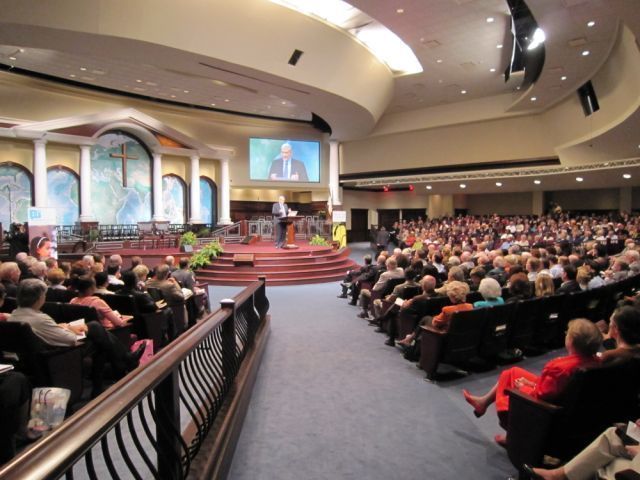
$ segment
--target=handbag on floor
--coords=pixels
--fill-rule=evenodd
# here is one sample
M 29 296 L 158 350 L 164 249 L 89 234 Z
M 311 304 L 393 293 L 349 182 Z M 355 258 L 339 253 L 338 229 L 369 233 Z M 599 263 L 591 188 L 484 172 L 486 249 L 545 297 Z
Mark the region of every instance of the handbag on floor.
M 67 404 L 70 397 L 70 390 L 62 388 L 52 387 L 45 387 L 43 388 L 34 388 L 32 392 L 31 411 L 29 423 L 28 425 L 30 429 L 41 432 L 50 430 L 58 426 L 63 422 L 65 417 Z
M 137 341 L 133 343 L 131 347 L 131 351 L 134 352 L 142 345 L 145 344 L 145 349 L 141 357 L 138 364 L 143 365 L 147 363 L 152 359 L 154 354 L 153 343 L 153 339 L 143 339 Z

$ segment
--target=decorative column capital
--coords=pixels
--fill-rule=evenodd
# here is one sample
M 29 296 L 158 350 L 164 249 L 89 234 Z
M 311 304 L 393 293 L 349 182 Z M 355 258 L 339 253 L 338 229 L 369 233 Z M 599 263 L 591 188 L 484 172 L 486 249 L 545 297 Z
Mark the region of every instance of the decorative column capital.
M 43 146 L 47 144 L 47 140 L 43 138 L 38 138 L 40 139 L 35 139 L 34 138 L 33 143 L 38 146 Z

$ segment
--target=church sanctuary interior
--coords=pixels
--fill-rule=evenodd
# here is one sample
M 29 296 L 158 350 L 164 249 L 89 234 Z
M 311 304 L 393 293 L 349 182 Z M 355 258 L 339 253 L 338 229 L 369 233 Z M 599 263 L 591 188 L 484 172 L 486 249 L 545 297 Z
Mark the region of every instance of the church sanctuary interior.
M 640 322 L 640 0 L 0 0 L 0 479 L 231 479 L 235 480 L 406 479 L 640 479 Z

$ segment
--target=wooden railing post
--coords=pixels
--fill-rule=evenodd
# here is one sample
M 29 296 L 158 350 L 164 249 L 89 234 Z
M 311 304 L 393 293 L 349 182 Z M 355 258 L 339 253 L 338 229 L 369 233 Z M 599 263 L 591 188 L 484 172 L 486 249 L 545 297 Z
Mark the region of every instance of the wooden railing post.
M 234 378 L 236 371 L 236 337 L 235 326 L 236 304 L 234 300 L 228 299 L 223 299 L 220 303 L 221 308 L 223 309 L 227 308 L 231 310 L 231 315 L 224 322 L 221 327 L 222 343 L 222 351 L 223 371 L 225 379 L 228 381 Z
M 156 417 L 156 435 L 158 447 L 158 472 L 161 479 L 179 479 L 183 477 L 181 459 L 181 446 L 179 438 L 180 433 L 180 415 L 178 374 L 177 367 L 154 389 Z

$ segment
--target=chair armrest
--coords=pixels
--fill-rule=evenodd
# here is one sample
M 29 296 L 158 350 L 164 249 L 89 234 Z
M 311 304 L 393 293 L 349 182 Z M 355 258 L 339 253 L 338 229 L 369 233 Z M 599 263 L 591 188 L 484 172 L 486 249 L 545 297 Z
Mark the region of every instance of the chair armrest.
M 421 325 L 420 327 L 422 330 L 422 334 L 425 335 L 425 334 L 430 335 L 446 336 L 448 332 L 441 330 L 440 330 L 434 327 L 429 325 L 430 326 Z
M 506 393 L 509 397 L 509 406 L 507 428 L 507 453 L 513 465 L 519 468 L 525 463 L 535 466 L 541 465 L 545 450 L 548 445 L 554 419 L 563 408 L 538 399 L 514 389 L 507 389 Z
M 421 326 L 420 347 L 420 368 L 426 372 L 427 379 L 434 380 L 446 341 L 447 333 L 437 330 L 430 326 Z

